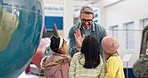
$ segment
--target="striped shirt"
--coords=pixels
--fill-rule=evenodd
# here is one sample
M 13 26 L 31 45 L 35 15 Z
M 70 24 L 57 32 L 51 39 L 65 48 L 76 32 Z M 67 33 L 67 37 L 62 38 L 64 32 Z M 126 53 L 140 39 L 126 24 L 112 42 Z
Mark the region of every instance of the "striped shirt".
M 84 60 L 83 54 L 80 53 L 82 52 L 77 52 L 79 53 L 75 53 L 73 58 L 72 59 L 70 66 L 69 74 L 69 78 L 73 78 L 80 77 L 81 78 L 81 76 L 88 76 L 100 78 L 103 78 L 105 73 L 105 64 L 104 66 L 102 58 L 100 59 L 101 61 L 99 65 L 95 68 L 87 69 L 83 67 L 83 66 L 85 62 L 85 58 Z

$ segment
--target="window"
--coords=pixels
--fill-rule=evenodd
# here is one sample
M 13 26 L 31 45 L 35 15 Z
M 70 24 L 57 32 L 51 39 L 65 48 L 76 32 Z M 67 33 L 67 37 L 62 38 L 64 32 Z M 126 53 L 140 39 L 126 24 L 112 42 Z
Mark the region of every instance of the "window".
M 134 39 L 134 22 L 129 22 L 131 23 L 126 23 L 125 26 L 125 36 L 126 40 L 125 38 L 126 42 L 126 49 L 134 49 L 134 44 L 135 46 Z
M 146 19 L 144 19 L 143 22 L 143 28 L 147 26 L 148 24 L 148 18 Z
M 114 25 L 116 26 L 111 26 L 110 29 L 110 35 L 117 37 L 118 37 L 118 25 Z

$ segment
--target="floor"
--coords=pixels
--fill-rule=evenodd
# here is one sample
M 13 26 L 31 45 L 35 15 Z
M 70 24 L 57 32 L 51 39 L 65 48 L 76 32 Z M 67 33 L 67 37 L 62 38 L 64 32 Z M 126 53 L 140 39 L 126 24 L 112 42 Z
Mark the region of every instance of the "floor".
M 27 74 L 24 72 L 17 78 L 44 78 L 44 76 L 39 76 L 32 74 Z
M 18 78 L 45 78 L 44 75 L 44 73 L 39 73 L 39 72 L 38 68 L 34 65 L 30 65 L 31 69 L 30 67 L 30 73 L 26 74 L 24 71 Z M 41 76 L 40 77 L 40 75 L 41 75 Z

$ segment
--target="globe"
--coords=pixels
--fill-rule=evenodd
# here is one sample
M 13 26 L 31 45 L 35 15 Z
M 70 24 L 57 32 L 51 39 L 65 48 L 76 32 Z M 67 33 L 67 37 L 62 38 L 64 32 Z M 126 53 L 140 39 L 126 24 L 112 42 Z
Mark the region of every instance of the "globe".
M 146 56 L 141 58 L 136 61 L 133 66 L 133 71 L 134 75 L 138 78 L 148 78 L 148 55 Z
M 44 23 L 43 17 L 44 19 L 43 10 L 43 4 L 42 0 L 0 0 L 0 78 L 17 78 L 25 69 L 28 65 L 35 54 L 41 38 L 43 29 L 43 21 Z
M 147 53 L 148 45 L 148 25 L 143 29 L 142 36 L 141 44 L 140 53 L 140 58 L 134 63 L 133 67 L 133 71 L 134 75 L 138 78 L 148 78 L 148 57 Z

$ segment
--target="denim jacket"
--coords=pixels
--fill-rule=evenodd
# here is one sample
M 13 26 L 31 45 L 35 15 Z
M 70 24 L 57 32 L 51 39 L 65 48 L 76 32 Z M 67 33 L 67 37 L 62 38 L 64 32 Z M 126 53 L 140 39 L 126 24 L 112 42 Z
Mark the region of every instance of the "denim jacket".
M 90 37 L 91 36 L 92 36 L 98 40 L 99 45 L 99 49 L 102 56 L 104 58 L 103 48 L 102 47 L 101 42 L 103 38 L 104 37 L 108 34 L 107 33 L 105 29 L 101 26 L 95 23 L 93 23 L 91 27 Z M 74 35 L 76 29 L 80 29 L 81 33 L 81 35 L 85 34 L 85 32 L 81 25 L 80 21 L 79 23 L 76 24 L 70 29 L 69 34 L 69 41 L 70 39 L 69 44 L 69 53 L 72 58 L 73 56 L 76 52 L 78 52 L 76 49 L 76 44 L 75 40 Z

